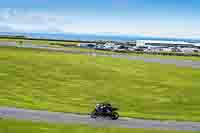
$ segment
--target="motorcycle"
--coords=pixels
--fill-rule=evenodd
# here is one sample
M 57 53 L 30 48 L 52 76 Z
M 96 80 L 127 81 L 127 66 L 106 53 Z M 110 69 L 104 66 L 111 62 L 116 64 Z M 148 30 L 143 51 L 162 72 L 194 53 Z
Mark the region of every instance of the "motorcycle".
M 96 109 L 90 114 L 91 118 L 104 117 L 108 117 L 112 119 L 113 120 L 117 120 L 119 117 L 119 115 L 116 111 L 119 109 L 117 108 L 109 108 L 109 111 L 100 111 Z

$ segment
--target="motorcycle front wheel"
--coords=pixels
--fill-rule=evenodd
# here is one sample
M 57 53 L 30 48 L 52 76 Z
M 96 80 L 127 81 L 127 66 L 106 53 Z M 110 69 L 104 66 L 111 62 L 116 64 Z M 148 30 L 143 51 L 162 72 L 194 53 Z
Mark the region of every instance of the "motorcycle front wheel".
M 112 121 L 113 120 L 117 120 L 119 118 L 119 114 L 117 112 L 113 112 L 111 116 Z

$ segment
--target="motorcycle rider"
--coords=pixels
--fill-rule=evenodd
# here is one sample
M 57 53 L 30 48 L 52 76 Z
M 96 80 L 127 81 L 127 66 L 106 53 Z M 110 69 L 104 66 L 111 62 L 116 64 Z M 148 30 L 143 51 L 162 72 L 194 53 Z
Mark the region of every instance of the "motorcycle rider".
M 112 108 L 111 104 L 107 103 L 99 103 L 101 104 L 96 104 L 96 107 L 95 107 L 98 112 L 100 112 L 107 113 L 112 112 Z
M 117 108 L 113 108 L 111 104 L 107 103 L 98 103 L 97 105 L 96 103 L 95 110 L 93 110 L 91 114 L 90 113 L 91 118 L 96 118 L 100 116 L 107 117 L 109 117 L 113 120 L 117 120 L 119 118 L 119 114 L 115 111 L 119 109 Z
M 100 111 L 100 106 L 102 106 L 98 103 L 97 105 L 96 103 L 95 109 L 98 111 Z

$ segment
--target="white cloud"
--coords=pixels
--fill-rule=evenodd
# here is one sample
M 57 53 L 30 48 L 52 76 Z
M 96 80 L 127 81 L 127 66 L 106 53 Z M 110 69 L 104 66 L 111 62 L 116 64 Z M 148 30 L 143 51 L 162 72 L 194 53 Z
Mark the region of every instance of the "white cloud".
M 111 32 L 113 33 L 130 34 L 145 35 L 150 36 L 173 37 L 182 37 L 184 38 L 189 37 L 198 38 L 200 35 L 200 31 L 197 30 L 199 23 L 189 24 L 187 22 L 181 21 L 175 23 L 172 21 L 168 21 L 163 23 L 156 20 L 134 20 L 130 18 L 130 20 L 125 19 L 108 17 L 104 16 L 91 16 L 83 15 L 81 18 L 81 14 L 72 15 L 66 12 L 61 14 L 52 11 L 48 12 L 43 11 L 34 11 L 18 9 L 12 9 L 9 8 L 5 9 L 0 9 L 0 31 L 5 32 L 9 31 L 22 32 L 65 32 L 88 33 L 107 33 Z
M 5 31 L 7 27 L 9 31 L 10 30 L 21 32 L 63 32 L 63 31 L 62 27 L 66 25 L 70 24 L 70 20 L 69 22 L 64 16 L 54 15 L 56 14 L 51 14 L 44 12 L 33 12 L 29 11 L 19 10 L 9 9 L 9 8 L 7 9 L 1 9 L 0 12 L 0 30 L 3 31 L 3 30 Z

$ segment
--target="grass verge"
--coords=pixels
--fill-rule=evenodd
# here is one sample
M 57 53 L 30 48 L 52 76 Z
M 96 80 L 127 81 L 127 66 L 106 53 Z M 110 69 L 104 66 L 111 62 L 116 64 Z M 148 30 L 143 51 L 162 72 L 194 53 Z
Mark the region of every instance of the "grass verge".
M 117 59 L 106 57 L 95 57 L 84 55 L 78 55 L 66 54 L 54 52 L 50 52 L 39 50 L 12 48 L 6 48 L 0 47 L 0 95 L 0 106 L 11 106 L 23 108 L 27 108 L 45 110 L 64 112 L 74 112 L 87 113 L 91 111 L 95 103 L 105 101 L 109 101 L 120 108 L 120 114 L 123 116 L 151 119 L 188 120 L 189 121 L 200 121 L 200 99 L 199 94 L 200 78 L 200 70 L 198 69 L 177 67 L 173 65 L 150 64 L 139 61 L 132 61 L 124 59 Z
M 96 127 L 95 127 L 83 125 L 73 125 L 55 124 L 50 124 L 39 122 L 41 123 L 37 123 L 25 121 L 7 120 L 0 120 L 0 132 L 3 133 L 44 133 L 134 133 L 132 132 L 137 133 L 195 133 L 193 132 L 174 131 L 159 130 L 151 129 L 134 129 L 116 128 Z
M 170 59 L 185 60 L 200 61 L 200 57 L 185 56 L 175 56 L 161 55 L 156 55 L 146 54 L 142 54 L 130 53 L 127 55 L 137 56 L 141 56 L 149 58 L 157 58 Z
M 65 41 L 54 41 L 40 40 L 33 40 L 19 39 L 4 38 L 0 38 L 0 42 L 15 42 L 21 44 L 19 43 L 28 44 L 41 44 L 48 45 L 46 44 L 55 45 L 64 45 L 62 46 L 67 45 L 65 46 L 70 45 L 75 45 L 79 44 L 79 42 L 75 42 Z
M 74 50 L 86 52 L 92 52 L 109 53 L 118 53 L 116 52 L 109 51 L 95 50 L 83 48 L 73 47 L 75 48 L 71 47 L 63 47 L 66 46 L 74 46 L 72 45 L 76 46 L 80 43 L 79 42 L 75 42 L 59 41 L 54 41 L 38 40 L 34 40 L 18 39 L 4 38 L 0 38 L 0 42 L 16 42 L 20 44 L 20 42 L 23 42 L 23 44 L 31 44 L 50 45 L 52 47 L 61 47 L 67 50 Z M 200 57 L 184 56 L 171 56 L 165 55 L 167 56 L 162 55 L 158 55 L 144 54 L 128 53 L 128 55 L 137 56 L 143 56 L 149 58 L 157 58 L 172 59 L 185 60 L 200 61 Z

